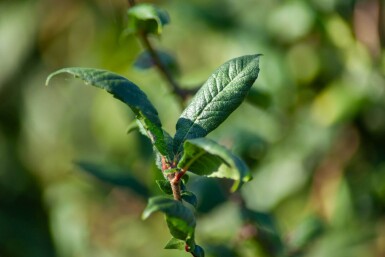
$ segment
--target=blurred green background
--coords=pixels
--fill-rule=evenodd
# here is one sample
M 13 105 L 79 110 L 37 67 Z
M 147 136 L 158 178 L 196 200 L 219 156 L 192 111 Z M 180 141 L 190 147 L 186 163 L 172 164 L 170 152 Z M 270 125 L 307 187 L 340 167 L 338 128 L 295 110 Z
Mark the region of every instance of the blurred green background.
M 385 6 L 383 0 L 213 0 L 169 1 L 153 1 L 170 13 L 171 21 L 160 38 L 151 38 L 155 46 L 174 55 L 180 66 L 179 82 L 186 87 L 200 85 L 216 67 L 229 59 L 246 54 L 263 53 L 260 76 L 254 86 L 268 95 L 255 98 L 270 103 L 262 108 L 254 102 L 244 103 L 228 120 L 209 136 L 230 148 L 247 162 L 255 178 L 243 187 L 240 193 L 230 196 L 226 182 L 209 179 L 192 178 L 189 186 L 199 198 L 197 240 L 207 251 L 207 256 L 263 256 L 378 257 L 385 256 Z M 107 69 L 124 75 L 142 88 L 159 111 L 165 129 L 173 134 L 181 110 L 177 102 L 155 70 L 141 71 L 132 67 L 142 48 L 135 36 L 122 36 L 127 20 L 126 13 L 128 5 L 125 0 L 1 0 L 0 8 L 0 257 L 52 257 L 189 256 L 183 252 L 162 249 L 170 237 L 162 215 L 156 215 L 143 222 L 140 217 L 148 195 L 161 194 L 153 181 L 160 176 L 154 164 L 150 145 L 138 132 L 126 133 L 127 128 L 134 118 L 128 108 L 101 90 L 83 86 L 81 82 L 68 77 L 55 78 L 49 87 L 44 86 L 47 75 L 57 69 L 70 66 L 81 66 Z M 77 160 L 86 160 L 103 165 L 110 174 L 138 179 L 141 187 L 112 186 L 82 171 L 72 163 Z

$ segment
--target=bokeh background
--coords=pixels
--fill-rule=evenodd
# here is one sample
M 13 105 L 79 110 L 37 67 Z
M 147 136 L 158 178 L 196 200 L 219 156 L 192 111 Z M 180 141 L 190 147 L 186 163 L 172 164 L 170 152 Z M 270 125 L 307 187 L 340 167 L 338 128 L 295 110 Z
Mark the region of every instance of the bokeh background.
M 229 195 L 227 182 L 210 179 L 191 178 L 189 188 L 197 194 L 199 201 L 198 211 L 197 242 L 207 250 L 207 256 L 246 256 L 384 257 L 385 252 L 385 3 L 381 0 L 201 0 L 179 1 L 152 1 L 169 12 L 171 22 L 159 38 L 150 38 L 156 47 L 173 55 L 180 65 L 177 80 L 185 87 L 194 87 L 203 83 L 213 70 L 228 59 L 247 54 L 262 53 L 260 75 L 254 86 L 261 93 L 237 109 L 224 124 L 209 136 L 239 154 L 248 164 L 255 178 L 243 187 L 240 193 Z M 53 79 L 47 88 L 44 81 L 50 72 L 63 67 L 81 66 L 107 69 L 124 75 L 142 88 L 157 108 L 165 129 L 173 134 L 181 108 L 155 69 L 139 70 L 132 67 L 142 48 L 137 38 L 122 33 L 127 23 L 127 1 L 121 0 L 1 0 L 0 5 L 0 257 L 55 257 L 188 256 L 185 252 L 162 250 L 170 236 L 161 213 L 143 222 L 140 217 L 148 196 L 160 194 L 154 182 L 160 175 L 154 164 L 150 144 L 137 132 L 125 133 L 134 118 L 127 107 L 103 91 L 85 86 L 79 81 L 65 76 Z M 74 166 L 75 160 L 85 160 L 102 166 L 100 180 Z M 113 186 L 107 181 L 121 181 L 120 186 Z

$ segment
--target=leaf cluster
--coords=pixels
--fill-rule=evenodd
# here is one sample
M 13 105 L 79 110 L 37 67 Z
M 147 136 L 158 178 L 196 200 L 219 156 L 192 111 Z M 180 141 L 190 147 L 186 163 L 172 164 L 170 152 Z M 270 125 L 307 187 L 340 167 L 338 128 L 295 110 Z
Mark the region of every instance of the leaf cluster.
M 183 249 L 191 253 L 195 256 L 205 256 L 202 248 L 196 244 L 194 239 L 196 222 L 194 212 L 184 205 L 183 200 L 196 208 L 197 198 L 192 192 L 185 190 L 188 178 L 186 172 L 190 172 L 200 176 L 207 176 L 231 179 L 235 181 L 232 190 L 237 190 L 245 182 L 251 180 L 251 175 L 245 163 L 226 148 L 215 142 L 205 137 L 222 123 L 244 100 L 258 76 L 260 54 L 239 57 L 228 61 L 215 70 L 196 94 L 179 118 L 176 124 L 176 132 L 174 137 L 170 136 L 163 128 L 156 109 L 144 93 L 136 84 L 120 75 L 105 70 L 75 67 L 61 69 L 51 74 L 47 79 L 46 84 L 56 75 L 64 73 L 70 74 L 84 81 L 87 85 L 91 85 L 105 90 L 124 103 L 133 111 L 140 131 L 151 141 L 156 157 L 158 166 L 164 175 L 164 180 L 157 181 L 158 186 L 165 194 L 174 196 L 157 196 L 149 199 L 148 205 L 143 214 L 144 219 L 148 217 L 153 213 L 159 211 L 165 214 L 168 227 L 173 238 L 166 245 L 166 249 Z M 168 14 L 152 5 L 136 5 L 128 11 L 129 25 L 128 29 L 130 33 L 140 33 L 160 35 L 162 31 L 162 27 L 169 22 Z M 94 166 L 82 163 L 81 166 L 92 173 L 100 174 Z

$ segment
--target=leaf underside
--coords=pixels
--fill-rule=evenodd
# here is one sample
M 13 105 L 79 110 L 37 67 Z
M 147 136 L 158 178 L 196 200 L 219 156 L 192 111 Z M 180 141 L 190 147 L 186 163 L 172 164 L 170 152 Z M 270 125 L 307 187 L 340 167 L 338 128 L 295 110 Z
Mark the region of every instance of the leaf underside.
M 244 182 L 251 180 L 251 175 L 245 163 L 226 148 L 207 138 L 197 138 L 195 139 L 191 139 L 184 142 L 184 153 L 178 165 L 179 168 L 187 170 L 198 175 L 223 178 L 227 178 L 235 180 L 232 190 L 236 190 Z
M 186 207 L 180 202 L 168 197 L 162 196 L 155 196 L 157 197 L 150 198 L 147 206 L 142 214 L 142 218 L 145 219 L 149 217 L 153 213 L 159 211 L 163 212 L 166 216 L 167 223 L 171 234 L 175 238 L 185 241 L 193 238 L 196 224 L 195 217 L 192 211 Z
M 195 96 L 189 105 L 182 113 L 176 125 L 176 132 L 174 140 L 174 152 L 177 154 L 183 151 L 183 142 L 188 139 L 204 137 L 209 133 L 220 125 L 243 101 L 258 76 L 259 70 L 259 59 L 260 55 L 247 55 L 230 60 L 219 67 L 208 79 Z
M 65 68 L 57 71 L 49 75 L 46 82 L 47 86 L 52 77 L 62 73 L 67 73 L 83 80 L 87 84 L 103 89 L 110 93 L 116 98 L 128 105 L 135 114 L 141 128 L 145 133 L 159 153 L 165 156 L 171 156 L 172 154 L 168 152 L 168 147 L 164 139 L 164 131 L 163 133 L 161 122 L 158 116 L 158 112 L 141 89 L 132 82 L 125 78 L 117 74 L 107 71 L 98 69 L 86 68 L 79 68 L 76 67 L 72 68 Z

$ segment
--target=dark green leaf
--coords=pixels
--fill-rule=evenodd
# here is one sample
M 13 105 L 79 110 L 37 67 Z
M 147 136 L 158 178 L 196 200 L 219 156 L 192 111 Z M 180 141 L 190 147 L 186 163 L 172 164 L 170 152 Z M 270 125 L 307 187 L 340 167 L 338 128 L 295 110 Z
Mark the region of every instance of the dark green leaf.
M 169 195 L 172 195 L 173 194 L 171 186 L 169 182 L 170 181 L 164 180 L 156 180 L 156 182 L 158 186 L 161 190 L 163 192 Z
M 174 238 L 173 238 L 169 240 L 165 247 L 165 249 L 172 249 L 185 250 L 185 245 L 186 245 L 185 241 Z
M 124 187 L 130 189 L 139 195 L 143 196 L 144 198 L 148 198 L 149 195 L 148 190 L 141 182 L 131 175 L 127 173 L 127 170 L 117 169 L 119 168 L 109 167 L 103 166 L 81 161 L 74 163 L 78 166 L 83 170 L 94 176 L 102 181 L 110 184 L 116 186 Z
M 198 245 L 197 244 L 192 252 L 194 256 L 195 257 L 204 257 L 205 255 L 203 248 Z
M 196 208 L 198 203 L 198 202 L 197 198 L 195 194 L 189 191 L 183 191 L 181 195 L 183 200 L 190 204 Z
M 271 102 L 271 98 L 269 94 L 263 91 L 252 87 L 249 92 L 246 98 L 246 101 L 257 107 L 264 108 L 266 108 L 270 106 Z
M 165 141 L 163 132 L 158 114 L 155 108 L 148 99 L 145 93 L 137 87 L 134 83 L 119 75 L 108 71 L 88 68 L 64 68 L 49 75 L 46 82 L 48 84 L 52 77 L 62 73 L 68 73 L 78 78 L 82 79 L 85 83 L 104 89 L 110 93 L 116 98 L 127 104 L 135 114 L 140 126 L 157 150 L 163 155 L 169 157 L 168 148 Z
M 172 72 L 174 74 L 179 74 L 179 68 L 175 58 L 168 53 L 163 51 L 156 50 L 156 53 L 158 56 L 163 65 L 168 68 L 168 70 Z M 143 51 L 137 58 L 134 64 L 135 67 L 142 70 L 151 68 L 155 66 L 155 63 L 151 55 L 148 51 Z
M 149 199 L 149 203 L 143 213 L 142 218 L 145 219 L 155 212 L 159 211 L 163 212 L 166 216 L 167 222 L 170 232 L 174 238 L 180 239 L 185 241 L 194 237 L 194 232 L 196 223 L 194 215 L 191 210 L 186 207 L 180 202 L 170 198 L 162 196 L 158 196 Z
M 324 232 L 325 227 L 324 223 L 321 218 L 320 218 L 316 216 L 310 216 L 306 218 L 305 218 L 295 230 L 292 234 L 290 240 L 289 244 L 291 248 L 296 249 L 303 249 L 305 248 L 318 237 Z
M 187 184 L 189 180 L 189 175 L 188 174 L 184 174 L 182 177 L 182 181 L 184 185 L 188 185 Z
M 213 141 L 205 138 L 198 138 L 185 141 L 184 146 L 184 153 L 178 165 L 179 168 L 195 173 L 195 174 L 213 177 L 227 178 L 235 180 L 232 190 L 236 190 L 242 183 L 251 180 L 251 175 L 245 163 L 227 149 Z
M 174 151 L 177 154 L 183 151 L 182 146 L 185 140 L 190 139 L 204 137 L 222 123 L 243 101 L 257 77 L 259 72 L 259 59 L 260 55 L 249 55 L 233 59 L 220 66 L 209 78 L 197 93 L 188 107 L 184 110 L 177 123 L 176 128 L 176 132 L 174 140 Z
M 149 33 L 159 35 L 162 33 L 163 27 L 164 25 L 168 24 L 170 20 L 167 12 L 151 4 L 138 4 L 128 10 L 128 15 L 129 19 L 128 23 L 127 32 L 131 34 L 143 32 L 144 33 Z

